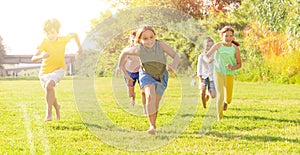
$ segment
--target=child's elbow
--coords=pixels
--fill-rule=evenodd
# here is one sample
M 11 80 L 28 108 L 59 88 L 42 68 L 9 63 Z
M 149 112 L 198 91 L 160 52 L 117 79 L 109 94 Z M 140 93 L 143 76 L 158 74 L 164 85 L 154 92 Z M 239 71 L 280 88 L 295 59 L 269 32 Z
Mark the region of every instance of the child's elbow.
M 238 69 L 242 67 L 242 63 L 238 63 Z
M 78 38 L 78 37 L 77 33 L 70 33 L 69 35 L 73 38 Z

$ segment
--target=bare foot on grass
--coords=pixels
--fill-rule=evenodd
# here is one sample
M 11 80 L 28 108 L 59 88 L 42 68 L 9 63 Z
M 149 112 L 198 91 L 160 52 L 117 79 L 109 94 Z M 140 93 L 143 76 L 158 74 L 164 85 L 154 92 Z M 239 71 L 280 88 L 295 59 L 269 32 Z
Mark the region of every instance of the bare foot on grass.
M 56 119 L 59 120 L 60 120 L 60 109 L 61 107 L 58 103 L 56 107 L 55 106 L 56 114 Z
M 44 120 L 44 122 L 52 121 L 52 116 L 47 115 Z
M 150 127 L 147 131 L 148 134 L 154 135 L 156 131 L 155 127 L 151 126 Z

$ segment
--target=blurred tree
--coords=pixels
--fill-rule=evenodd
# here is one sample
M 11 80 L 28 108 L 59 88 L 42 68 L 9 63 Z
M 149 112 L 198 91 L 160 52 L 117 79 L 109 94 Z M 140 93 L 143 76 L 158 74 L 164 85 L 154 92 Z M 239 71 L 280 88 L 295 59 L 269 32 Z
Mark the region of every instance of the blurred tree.
M 0 74 L 1 76 L 5 75 L 5 74 L 4 70 L 5 72 L 3 65 L 2 64 L 4 59 L 4 55 L 6 55 L 6 51 L 4 46 L 2 42 L 3 40 L 1 36 L 0 37 Z
M 2 65 L 1 66 L 2 63 L 4 58 L 4 54 L 5 56 L 6 54 L 5 48 L 2 42 L 3 40 L 1 36 L 0 37 L 0 68 Z
M 208 14 L 212 12 L 215 13 L 222 12 L 226 12 L 238 7 L 241 3 L 241 0 L 108 0 L 112 8 L 118 8 L 116 9 L 125 8 L 125 9 L 132 8 L 142 6 L 161 6 L 173 8 L 181 11 L 190 15 L 196 19 L 202 19 Z

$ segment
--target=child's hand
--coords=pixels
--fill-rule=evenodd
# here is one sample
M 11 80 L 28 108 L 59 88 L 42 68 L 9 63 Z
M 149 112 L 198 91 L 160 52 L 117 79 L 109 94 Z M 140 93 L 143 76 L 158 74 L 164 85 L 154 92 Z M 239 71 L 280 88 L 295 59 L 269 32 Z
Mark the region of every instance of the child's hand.
M 127 74 L 126 73 L 125 77 L 127 80 L 127 85 L 132 86 L 133 86 L 133 82 L 134 80 Z
M 175 67 L 171 64 L 170 64 L 167 66 L 167 70 L 170 71 L 174 71 L 175 69 Z
M 51 55 L 49 53 L 45 52 L 42 53 L 42 58 L 44 59 L 49 57 Z
M 228 70 L 233 70 L 233 66 L 231 64 L 227 64 L 227 67 L 230 69 Z
M 80 47 L 77 52 L 76 55 L 76 57 L 82 54 L 82 48 Z
M 212 59 L 210 59 L 209 58 L 208 63 L 212 63 L 214 61 L 213 57 Z
M 116 74 L 117 77 L 120 73 L 121 72 L 119 67 L 117 67 L 116 70 L 115 74 Z

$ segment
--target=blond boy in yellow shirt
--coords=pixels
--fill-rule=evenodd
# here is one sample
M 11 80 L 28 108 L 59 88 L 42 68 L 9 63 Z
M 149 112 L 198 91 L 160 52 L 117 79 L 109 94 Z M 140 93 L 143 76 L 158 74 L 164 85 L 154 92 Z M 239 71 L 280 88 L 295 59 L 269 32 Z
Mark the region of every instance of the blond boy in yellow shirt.
M 46 97 L 46 103 L 47 107 L 46 114 L 44 121 L 52 121 L 52 106 L 54 106 L 56 113 L 56 119 L 60 121 L 60 106 L 57 102 L 54 89 L 55 85 L 63 78 L 66 66 L 65 65 L 65 49 L 67 44 L 71 39 L 75 40 L 78 47 L 78 53 L 76 54 L 81 54 L 82 50 L 81 46 L 80 41 L 76 33 L 71 33 L 65 36 L 59 36 L 60 22 L 55 18 L 46 20 L 43 26 L 43 29 L 46 35 L 46 37 L 38 47 L 38 51 L 33 55 L 32 60 L 33 62 L 37 62 L 42 60 L 42 65 L 40 69 L 39 76 L 41 84 L 44 89 L 46 94 L 45 99 Z

